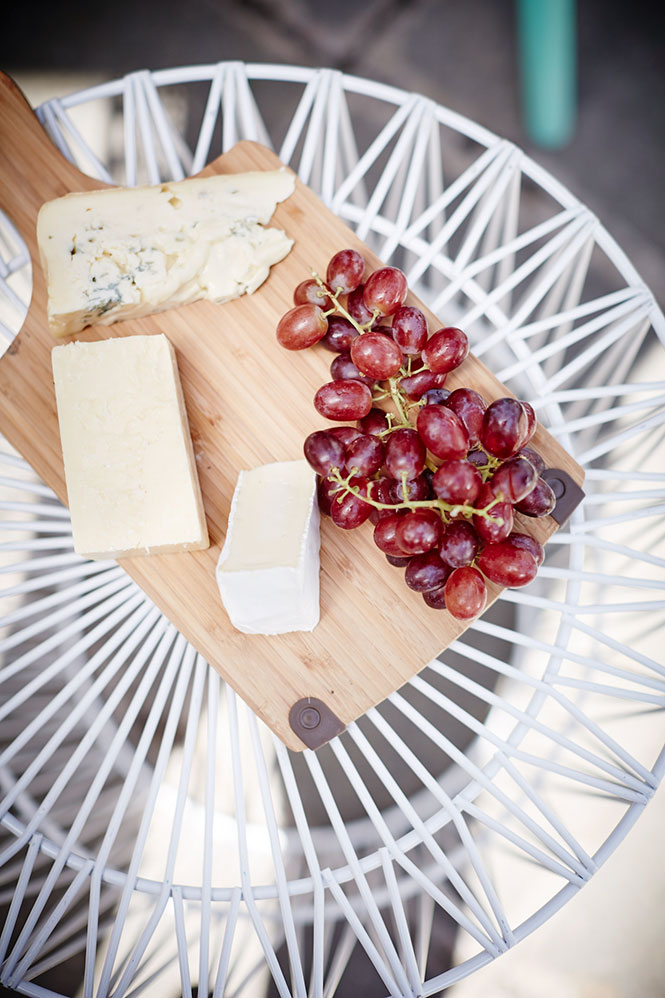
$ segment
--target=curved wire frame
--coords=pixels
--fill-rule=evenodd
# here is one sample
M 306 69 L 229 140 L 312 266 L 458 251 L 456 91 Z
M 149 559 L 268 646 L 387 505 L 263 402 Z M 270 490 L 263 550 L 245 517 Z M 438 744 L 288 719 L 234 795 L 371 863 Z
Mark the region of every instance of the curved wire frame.
M 2 609 L 0 655 L 0 867 L 0 983 L 32 996 L 75 994 L 81 979 L 85 996 L 181 994 L 333 996 L 361 959 L 374 967 L 377 995 L 434 995 L 491 960 L 542 923 L 583 886 L 626 833 L 654 792 L 665 765 L 660 712 L 665 704 L 665 668 L 662 663 L 665 474 L 660 460 L 665 422 L 665 320 L 630 263 L 590 211 L 516 147 L 426 98 L 332 71 L 234 63 L 145 72 L 43 105 L 37 114 L 63 153 L 101 180 L 133 184 L 187 176 L 242 138 L 266 143 L 385 259 L 405 268 L 411 286 L 438 313 L 468 330 L 474 350 L 517 395 L 531 400 L 541 420 L 586 469 L 586 501 L 551 541 L 537 580 L 524 590 L 506 591 L 497 605 L 413 680 L 323 749 L 294 756 L 244 706 L 115 563 L 88 563 L 73 553 L 68 512 L 6 444 L 0 457 Z M 9 220 L 4 219 L 0 281 L 5 303 L 0 328 L 8 342 L 21 323 L 30 280 L 20 292 L 13 277 L 29 263 Z M 76 115 L 88 105 L 106 109 L 104 134 L 122 134 L 121 157 L 86 142 Z M 443 959 L 457 939 L 452 967 Z

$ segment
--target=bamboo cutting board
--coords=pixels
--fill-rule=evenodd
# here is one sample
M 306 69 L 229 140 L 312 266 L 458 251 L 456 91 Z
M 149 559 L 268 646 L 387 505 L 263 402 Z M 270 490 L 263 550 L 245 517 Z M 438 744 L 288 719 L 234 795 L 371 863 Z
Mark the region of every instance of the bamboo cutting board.
M 300 458 L 305 435 L 327 423 L 312 407 L 316 389 L 328 379 L 331 354 L 320 347 L 292 354 L 278 346 L 274 331 L 279 318 L 291 306 L 293 289 L 315 269 L 323 273 L 332 254 L 345 246 L 360 248 L 372 270 L 379 262 L 343 223 L 298 181 L 294 195 L 278 207 L 272 221 L 296 241 L 289 257 L 274 267 L 267 282 L 254 294 L 220 306 L 199 302 L 150 317 L 87 329 L 79 338 L 89 340 L 133 334 L 166 333 L 176 350 L 199 471 L 211 542 L 208 551 L 124 559 L 123 567 L 176 626 L 291 749 L 317 746 L 407 681 L 466 628 L 444 611 L 434 611 L 404 585 L 403 572 L 389 567 L 372 540 L 371 525 L 343 532 L 324 517 L 321 535 L 321 621 L 314 631 L 269 637 L 245 635 L 233 629 L 222 606 L 214 577 L 238 471 L 258 464 Z M 36 245 L 35 222 L 41 203 L 69 192 L 97 189 L 103 185 L 81 173 L 57 151 L 11 79 L 0 78 L 0 207 L 9 215 L 27 243 L 32 260 L 33 296 L 24 327 L 0 363 L 0 429 L 65 504 L 66 496 L 50 359 L 54 341 L 46 322 L 46 288 Z M 281 165 L 273 152 L 245 141 L 207 166 L 203 174 L 275 169 Z M 447 381 L 450 388 L 464 384 L 478 390 L 488 400 L 508 394 L 495 377 L 473 356 Z M 550 467 L 562 469 L 580 486 L 584 472 L 541 427 L 533 442 Z M 558 526 L 549 516 L 541 520 L 521 520 L 520 527 L 544 541 Z M 432 330 L 444 325 L 425 309 Z M 496 598 L 498 587 L 490 585 L 490 599 Z

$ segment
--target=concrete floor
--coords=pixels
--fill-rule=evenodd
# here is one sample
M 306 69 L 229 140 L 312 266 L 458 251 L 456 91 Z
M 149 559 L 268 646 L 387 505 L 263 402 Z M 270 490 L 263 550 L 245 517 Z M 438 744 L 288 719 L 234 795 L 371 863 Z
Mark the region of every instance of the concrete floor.
M 661 304 L 665 303 L 665 200 L 662 195 L 665 91 L 665 42 L 656 5 L 625 5 L 613 0 L 585 0 L 579 11 L 579 102 L 577 131 L 568 148 L 555 152 L 535 148 L 524 133 L 519 106 L 513 2 L 505 0 L 369 0 L 363 5 L 344 0 L 332 4 L 316 0 L 190 0 L 184 5 L 166 0 L 138 4 L 122 0 L 96 8 L 78 1 L 61 4 L 45 3 L 15 5 L 12 25 L 0 37 L 0 63 L 24 85 L 33 102 L 132 70 L 232 59 L 330 66 L 423 93 L 518 143 L 591 207 L 621 245 Z M 554 918 L 513 951 L 449 993 L 464 998 L 659 998 L 665 993 L 662 963 L 649 958 L 664 925 L 665 878 L 660 851 L 665 810 L 665 791 L 661 790 L 631 834 L 595 880 Z

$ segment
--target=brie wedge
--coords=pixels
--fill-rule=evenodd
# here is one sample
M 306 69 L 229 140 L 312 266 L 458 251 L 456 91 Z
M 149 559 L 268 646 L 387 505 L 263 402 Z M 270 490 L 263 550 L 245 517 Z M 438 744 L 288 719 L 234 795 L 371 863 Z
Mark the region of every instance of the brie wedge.
M 174 350 L 165 335 L 129 336 L 89 343 L 77 342 L 54 347 L 52 357 L 57 407 L 75 551 L 91 559 L 195 550 L 209 547 L 204 510 Z
M 49 326 L 56 337 L 72 334 L 91 324 L 108 324 L 203 299 L 221 303 L 256 290 L 269 275 L 270 266 L 286 256 L 294 242 L 279 228 L 264 228 L 278 204 L 294 191 L 294 176 L 283 169 L 196 178 L 149 187 L 108 189 L 67 195 L 42 205 L 38 216 L 37 233 L 41 259 L 47 282 Z
M 315 473 L 304 460 L 269 464 L 240 472 L 233 497 L 225 542 L 218 561 L 216 575 L 222 602 L 234 627 L 248 634 L 279 634 L 294 631 L 311 631 L 319 621 L 319 514 Z

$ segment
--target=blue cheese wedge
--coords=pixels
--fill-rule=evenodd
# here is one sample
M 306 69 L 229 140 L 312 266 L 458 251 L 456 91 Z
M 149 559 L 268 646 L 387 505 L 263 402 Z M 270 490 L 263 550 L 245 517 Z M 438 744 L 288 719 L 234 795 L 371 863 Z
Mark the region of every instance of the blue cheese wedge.
M 267 277 L 271 266 L 285 257 L 294 243 L 281 229 L 265 227 L 277 205 L 294 191 L 294 176 L 283 169 L 196 178 L 142 188 L 113 188 L 85 193 L 70 194 L 44 204 L 38 214 L 37 238 L 48 291 L 48 323 L 55 337 L 67 336 L 95 323 L 109 324 L 119 320 L 142 316 L 201 299 L 221 303 L 255 291 Z
M 170 553 L 208 548 L 209 540 L 198 477 L 174 350 L 164 334 L 119 337 L 92 343 L 76 342 L 54 347 L 52 357 L 58 416 L 75 551 L 91 559 Z
M 234 627 L 247 634 L 278 634 L 296 631 L 311 631 L 319 621 L 319 515 L 315 473 L 304 460 L 269 464 L 240 472 L 232 501 L 226 538 L 218 561 L 216 575 L 222 602 Z

